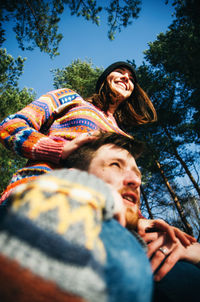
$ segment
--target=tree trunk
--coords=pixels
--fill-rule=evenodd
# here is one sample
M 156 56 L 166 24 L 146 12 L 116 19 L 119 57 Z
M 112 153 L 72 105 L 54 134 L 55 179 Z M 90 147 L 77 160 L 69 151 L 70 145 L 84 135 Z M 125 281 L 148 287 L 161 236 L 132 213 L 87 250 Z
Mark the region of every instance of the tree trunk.
M 160 162 L 159 164 L 158 160 L 155 160 L 155 162 L 158 168 L 166 186 L 174 202 L 180 217 L 183 224 L 185 228 L 187 233 L 191 235 L 193 235 L 193 231 L 191 226 L 187 220 L 184 213 L 183 209 L 180 203 L 176 194 L 170 185 L 168 180 L 162 168 Z
M 147 197 L 144 190 L 142 186 L 140 188 L 143 199 L 144 199 L 145 205 L 147 209 L 149 216 L 150 219 L 154 219 L 153 215 L 151 211 Z
M 168 138 L 169 139 L 174 152 L 174 154 L 178 160 L 181 164 L 185 171 L 191 181 L 199 196 L 200 196 L 200 188 L 192 175 L 187 166 L 185 162 L 178 153 L 178 152 L 175 146 L 172 138 L 170 134 L 167 129 L 168 128 L 163 127 L 166 134 Z

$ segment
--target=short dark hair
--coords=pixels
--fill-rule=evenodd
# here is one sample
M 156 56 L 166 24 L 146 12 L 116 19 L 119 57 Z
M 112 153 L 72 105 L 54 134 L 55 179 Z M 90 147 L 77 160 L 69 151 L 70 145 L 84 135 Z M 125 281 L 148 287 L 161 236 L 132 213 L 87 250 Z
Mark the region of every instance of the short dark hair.
M 62 165 L 63 167 L 72 168 L 76 168 L 81 170 L 88 171 L 90 163 L 95 155 L 95 153 L 100 147 L 104 145 L 111 144 L 115 145 L 115 146 L 126 150 L 136 159 L 140 156 L 143 150 L 144 145 L 142 142 L 138 141 L 133 138 L 120 134 L 109 132 L 100 132 L 97 139 L 83 145 L 78 149 L 74 152 L 69 155 L 66 159 L 62 161 Z

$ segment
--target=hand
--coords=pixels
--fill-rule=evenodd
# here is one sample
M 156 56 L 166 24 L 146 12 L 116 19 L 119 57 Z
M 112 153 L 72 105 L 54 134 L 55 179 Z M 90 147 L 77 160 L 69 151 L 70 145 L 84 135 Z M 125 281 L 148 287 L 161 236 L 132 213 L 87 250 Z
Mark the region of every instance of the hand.
M 138 222 L 137 229 L 138 233 L 143 239 L 146 243 L 148 243 L 157 239 L 159 235 L 159 232 L 164 232 L 168 234 L 169 238 L 171 238 L 172 242 L 176 242 L 177 239 L 179 239 L 181 243 L 185 246 L 187 246 L 194 242 L 196 242 L 196 239 L 177 228 L 169 225 L 163 220 L 159 219 L 155 220 L 145 219 L 140 218 Z
M 84 144 L 97 139 L 98 138 L 97 136 L 99 132 L 100 131 L 90 131 L 92 132 L 84 133 L 79 135 L 75 138 L 72 140 L 67 142 L 64 146 L 63 151 L 61 157 L 62 159 L 66 159 L 69 155 L 77 149 Z
M 180 240 L 175 241 L 177 242 L 172 242 L 166 234 L 160 233 L 157 240 L 153 241 L 148 246 L 148 256 L 151 260 L 152 269 L 155 273 L 154 277 L 155 281 L 160 281 L 172 268 L 179 260 L 185 260 L 194 264 L 197 264 L 200 260 L 200 245 L 197 241 L 186 247 L 181 244 Z

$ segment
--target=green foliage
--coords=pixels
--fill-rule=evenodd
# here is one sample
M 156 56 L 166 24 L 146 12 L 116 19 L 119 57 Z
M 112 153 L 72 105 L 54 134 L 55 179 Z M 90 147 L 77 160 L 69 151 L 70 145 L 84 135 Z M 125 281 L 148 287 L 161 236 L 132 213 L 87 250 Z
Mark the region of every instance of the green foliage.
M 12 20 L 14 23 L 13 29 L 16 34 L 16 38 L 18 42 L 19 46 L 22 50 L 27 49 L 31 50 L 37 46 L 42 51 L 46 52 L 52 56 L 56 56 L 58 53 L 58 47 L 59 43 L 62 38 L 62 35 L 57 33 L 58 29 L 58 23 L 60 20 L 59 16 L 63 11 L 63 6 L 61 2 L 53 0 L 52 1 L 36 0 L 32 1 L 14 0 L 5 0 L 0 6 L 1 21 L 8 21 Z M 1 32 L 3 32 L 3 40 L 5 40 L 4 30 L 1 26 Z M 29 46 L 24 46 L 27 44 Z
M 101 7 L 101 1 L 87 0 L 73 1 L 75 0 L 26 0 L 28 1 L 20 0 L 5 0 L 0 3 L 0 45 L 1 47 L 6 38 L 3 26 L 4 23 L 10 21 L 14 22 L 14 26 L 13 29 L 16 34 L 16 38 L 18 42 L 19 46 L 22 50 L 26 49 L 31 50 L 38 46 L 41 51 L 48 53 L 52 57 L 53 57 L 59 54 L 58 49 L 60 41 L 63 37 L 62 34 L 58 33 L 58 27 L 60 20 L 62 14 L 68 5 L 72 15 L 80 16 L 98 25 L 100 24 L 100 18 L 99 13 L 103 12 L 103 11 L 108 13 L 108 23 L 109 29 L 108 33 L 109 39 L 113 40 L 116 33 L 116 30 L 121 31 L 122 28 L 132 24 L 133 19 L 137 18 L 140 11 L 140 6 L 141 1 L 137 0 L 125 0 L 121 1 L 117 0 L 111 0 L 107 7 Z
M 117 30 L 120 32 L 122 27 L 127 27 L 127 26 L 132 24 L 132 19 L 134 19 L 138 18 L 141 7 L 140 8 L 141 2 L 142 1 L 134 0 L 125 1 L 124 0 L 125 4 L 124 6 L 120 6 L 120 2 L 119 0 L 115 0 L 110 2 L 110 5 L 105 9 L 108 13 L 108 23 L 110 26 L 110 28 L 108 32 L 108 36 L 110 40 L 113 40 Z
M 18 87 L 18 82 L 19 78 L 23 72 L 24 61 L 27 60 L 19 56 L 16 60 L 11 55 L 7 53 L 5 49 L 0 49 L 0 121 L 8 115 L 14 113 L 22 108 L 33 100 L 35 95 L 31 89 L 27 89 L 25 88 L 20 91 Z
M 23 66 L 24 62 L 26 59 L 19 56 L 15 61 L 14 59 L 11 55 L 7 54 L 6 49 L 0 49 L 0 93 L 1 93 L 10 87 L 17 87 L 19 78 L 21 75 L 23 71 Z
M 76 91 L 77 92 L 84 98 L 91 96 L 94 92 L 95 87 L 97 79 L 102 72 L 103 70 L 99 68 L 92 68 L 93 64 L 89 61 L 82 61 L 78 59 L 73 61 L 70 65 L 62 69 L 58 69 L 52 70 L 52 71 L 54 75 L 54 86 L 56 89 L 65 87 L 70 88 Z
M 102 10 L 102 6 L 98 6 L 97 2 L 92 0 L 81 1 L 77 1 L 65 0 L 62 2 L 67 3 L 71 11 L 71 15 L 81 16 L 85 18 L 85 19 L 89 21 L 90 20 L 97 25 L 101 24 L 100 23 L 100 19 L 98 15 Z
M 21 90 L 19 90 L 18 86 L 17 88 L 10 86 L 10 87 L 6 89 L 3 93 L 0 93 L 0 121 L 4 119 L 7 116 L 18 111 L 34 100 L 35 96 L 35 94 L 32 89 L 29 89 L 25 88 Z
M 0 180 L 1 178 L 0 187 L 0 194 L 2 193 L 10 181 L 13 175 L 19 168 L 24 166 L 26 164 L 27 160 L 16 155 L 14 155 L 9 151 L 4 148 L 3 145 L 0 144 Z
M 195 209 L 188 211 L 191 206 L 189 194 L 199 203 L 199 195 L 192 179 L 196 179 L 198 188 L 200 187 L 198 183 L 199 175 L 199 153 L 196 152 L 195 143 L 199 144 L 199 131 L 200 121 L 199 117 L 200 67 L 199 53 L 200 49 L 199 33 L 200 33 L 199 11 L 199 2 L 195 1 L 174 1 L 176 19 L 173 22 L 166 34 L 162 33 L 158 36 L 157 40 L 149 44 L 149 48 L 145 53 L 145 58 L 152 65 L 140 67 L 142 86 L 145 87 L 154 102 L 158 115 L 158 122 L 150 127 L 142 134 L 149 147 L 148 154 L 141 165 L 149 170 L 143 173 L 152 173 L 152 177 L 147 179 L 145 188 L 152 203 L 152 209 L 157 210 L 163 203 L 156 199 L 161 195 L 152 196 L 151 188 L 153 180 L 154 187 L 164 187 L 160 178 L 158 178 L 154 181 L 156 167 L 154 163 L 155 158 L 161 163 L 164 173 L 176 194 L 183 208 L 184 207 L 187 218 L 193 227 L 194 232 L 198 235 L 195 229 L 199 227 L 199 221 L 190 218 Z M 179 220 L 173 213 L 168 218 L 171 218 L 173 223 Z M 170 199 L 168 195 L 169 203 L 171 203 Z
M 198 137 L 200 137 L 199 133 L 200 121 L 200 105 L 199 107 L 200 99 L 200 59 L 199 55 L 200 51 L 200 17 L 199 19 L 200 11 L 200 3 L 198 0 L 188 1 L 183 1 L 179 0 L 173 2 L 175 9 L 175 16 L 176 18 L 170 26 L 168 31 L 165 34 L 161 33 L 154 42 L 149 44 L 149 49 L 145 53 L 145 59 L 156 68 L 161 69 L 166 73 L 174 76 L 174 80 L 176 81 L 176 86 L 180 87 L 183 94 L 187 95 L 187 100 L 184 104 L 193 119 L 193 130 L 196 130 Z
M 191 144 L 198 143 L 198 138 L 195 130 L 193 126 L 193 120 L 192 116 L 194 109 L 191 104 L 188 104 L 188 99 L 191 91 L 186 89 L 185 85 L 177 81 L 177 74 L 167 72 L 163 65 L 154 67 L 155 66 L 143 64 L 137 70 L 137 76 L 141 85 L 151 98 L 158 114 L 158 120 L 155 124 L 137 127 L 132 130 L 134 136 L 146 142 L 147 149 L 144 155 L 139 159 L 138 163 L 142 169 L 143 179 L 144 183 L 143 188 L 148 199 L 150 208 L 155 218 L 162 218 L 174 224 L 176 220 L 180 227 L 180 219 L 177 215 L 177 211 L 172 198 L 169 194 L 165 183 L 161 177 L 160 171 L 156 163 L 158 161 L 165 176 L 171 187 L 185 211 L 187 219 L 193 227 L 196 236 L 198 236 L 196 229 L 199 221 L 189 219 L 193 210 L 188 211 L 190 199 L 188 197 L 189 192 L 199 203 L 200 195 L 191 181 L 191 176 L 195 175 L 194 179 L 198 180 L 199 176 L 198 169 L 194 170 L 194 166 L 198 164 L 199 155 Z M 200 189 L 198 182 L 196 186 Z
M 25 89 L 19 90 L 18 83 L 19 78 L 23 71 L 23 64 L 26 59 L 19 57 L 15 59 L 7 53 L 5 49 L 0 49 L 0 98 L 0 122 L 9 115 L 16 112 L 21 109 L 29 103 L 34 100 L 35 95 L 32 89 Z M 6 150 L 4 146 L 0 144 L 0 177 L 1 181 L 0 186 L 0 193 L 5 188 L 14 172 L 20 167 L 24 166 L 26 160 L 17 156 Z

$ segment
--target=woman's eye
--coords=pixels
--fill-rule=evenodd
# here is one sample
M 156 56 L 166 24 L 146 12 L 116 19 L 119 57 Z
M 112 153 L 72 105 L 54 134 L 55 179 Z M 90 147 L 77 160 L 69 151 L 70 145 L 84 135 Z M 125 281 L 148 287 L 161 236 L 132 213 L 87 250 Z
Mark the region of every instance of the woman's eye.
M 124 72 L 121 70 L 117 70 L 115 71 L 121 74 Z

